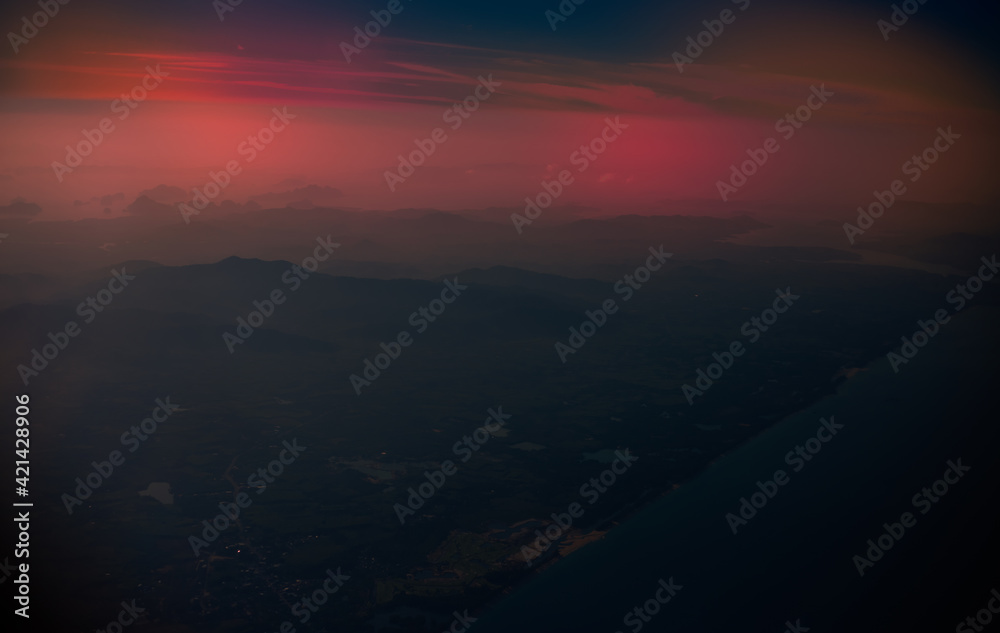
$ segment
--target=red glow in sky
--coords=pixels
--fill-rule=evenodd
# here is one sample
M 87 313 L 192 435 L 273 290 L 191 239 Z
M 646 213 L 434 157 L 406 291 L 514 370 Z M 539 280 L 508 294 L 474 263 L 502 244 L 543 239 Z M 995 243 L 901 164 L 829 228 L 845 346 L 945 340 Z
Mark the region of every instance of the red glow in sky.
M 102 216 L 104 205 L 76 203 L 123 192 L 126 203 L 143 191 L 164 185 L 190 191 L 233 160 L 245 161 L 239 147 L 268 123 L 272 108 L 285 108 L 296 117 L 231 182 L 220 198 L 242 202 L 253 196 L 309 184 L 340 189 L 344 206 L 363 208 L 431 207 L 445 209 L 517 206 L 569 162 L 571 154 L 600 134 L 606 117 L 619 117 L 629 128 L 565 193 L 558 204 L 585 204 L 613 212 L 658 209 L 665 200 L 719 199 L 717 182 L 772 136 L 782 147 L 730 201 L 850 204 L 893 175 L 909 155 L 922 149 L 942 125 L 963 133 L 961 147 L 913 192 L 914 200 L 984 202 L 996 197 L 991 175 L 968 166 L 987 163 L 998 123 L 974 71 L 920 54 L 911 42 L 887 45 L 876 36 L 848 51 L 828 45 L 850 39 L 851 22 L 831 20 L 822 33 L 804 39 L 795 25 L 744 26 L 737 39 L 719 43 L 712 56 L 678 71 L 665 44 L 661 57 L 624 64 L 381 37 L 348 65 L 330 37 L 311 30 L 282 39 L 288 45 L 277 55 L 273 34 L 264 44 L 196 33 L 171 38 L 155 33 L 144 40 L 123 24 L 118 40 L 100 41 L 54 22 L 18 56 L 3 61 L 4 99 L 0 196 L 40 203 L 47 217 Z M 811 87 L 823 85 L 835 95 L 789 140 L 775 130 L 776 121 L 806 103 Z M 410 177 L 390 191 L 385 176 L 440 127 L 448 136 Z M 480 76 L 490 76 L 501 86 L 453 131 L 444 113 L 474 93 Z M 94 140 L 104 119 L 111 121 L 93 151 L 68 173 L 59 168 L 89 135 Z M 151 91 L 139 90 L 149 68 L 165 77 Z M 124 109 L 130 93 L 146 96 Z

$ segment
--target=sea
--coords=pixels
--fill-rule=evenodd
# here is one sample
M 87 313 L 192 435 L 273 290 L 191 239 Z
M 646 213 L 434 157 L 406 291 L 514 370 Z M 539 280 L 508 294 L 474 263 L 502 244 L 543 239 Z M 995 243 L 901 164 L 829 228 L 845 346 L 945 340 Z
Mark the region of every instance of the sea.
M 653 632 L 727 633 L 953 631 L 962 620 L 987 606 L 992 588 L 1000 587 L 1000 418 L 997 414 L 998 308 L 980 307 L 960 312 L 907 363 L 894 370 L 882 356 L 841 384 L 836 393 L 783 420 L 709 466 L 703 473 L 615 526 L 605 538 L 575 552 L 522 583 L 481 613 L 469 633 L 556 632 L 578 633 Z M 735 533 L 726 514 L 738 515 L 741 498 L 748 498 L 782 469 L 789 479 Z M 844 426 L 796 473 L 786 454 L 816 437 L 823 418 Z M 951 464 L 969 468 L 955 483 L 934 487 Z M 665 604 L 655 599 L 661 580 L 679 587 Z M 911 527 L 896 527 L 905 513 L 912 514 Z M 927 488 L 927 501 L 913 500 Z M 897 536 L 886 536 L 886 523 Z

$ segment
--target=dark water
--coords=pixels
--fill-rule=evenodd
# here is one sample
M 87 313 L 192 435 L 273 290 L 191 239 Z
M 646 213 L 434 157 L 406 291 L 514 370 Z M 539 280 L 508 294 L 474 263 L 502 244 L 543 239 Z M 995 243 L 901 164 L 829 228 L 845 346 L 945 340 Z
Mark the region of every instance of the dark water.
M 788 619 L 816 631 L 953 631 L 958 622 L 986 605 L 992 587 L 1000 587 L 998 499 L 1000 435 L 996 403 L 996 328 L 1000 309 L 975 309 L 959 314 L 897 375 L 884 357 L 844 384 L 837 394 L 783 421 L 709 468 L 699 477 L 613 529 L 607 538 L 562 560 L 496 604 L 472 627 L 475 633 L 523 631 L 570 631 L 578 633 L 627 631 L 782 632 Z M 789 473 L 790 481 L 734 536 L 724 517 L 779 468 Z M 851 557 L 868 549 L 866 541 L 881 536 L 883 522 L 898 522 L 902 513 L 913 512 L 917 523 L 861 578 Z M 815 435 L 822 417 L 831 417 L 845 428 L 797 473 L 784 462 L 785 454 Z M 942 477 L 947 461 L 960 459 L 972 469 L 924 514 L 910 502 L 913 496 Z M 653 597 L 659 578 L 670 579 L 684 588 L 640 629 L 623 624 L 624 614 Z

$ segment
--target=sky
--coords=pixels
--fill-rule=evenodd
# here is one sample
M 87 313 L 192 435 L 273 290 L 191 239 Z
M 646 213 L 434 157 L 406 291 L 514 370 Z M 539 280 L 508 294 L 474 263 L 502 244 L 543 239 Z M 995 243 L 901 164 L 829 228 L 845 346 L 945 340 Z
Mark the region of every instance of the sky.
M 313 203 L 363 209 L 521 207 L 567 170 L 573 175 L 555 203 L 587 205 L 609 212 L 683 213 L 686 201 L 723 199 L 726 206 L 777 202 L 803 209 L 858 205 L 899 177 L 903 163 L 932 144 L 942 127 L 961 136 L 907 193 L 909 200 L 990 204 L 998 198 L 992 172 L 999 122 L 992 47 L 998 9 L 985 2 L 925 3 L 896 30 L 879 29 L 878 20 L 891 20 L 891 3 L 722 1 L 716 3 L 565 1 L 563 17 L 556 1 L 481 3 L 400 0 L 395 15 L 387 12 L 388 1 L 323 3 L 204 0 L 167 3 L 70 0 L 39 28 L 25 30 L 23 19 L 40 11 L 37 2 L 16 1 L 0 11 L 6 40 L 0 66 L 0 216 L 69 219 L 138 213 L 132 202 L 143 193 L 175 205 L 213 181 L 227 181 L 213 202 L 307 198 Z M 725 192 L 733 170 L 773 137 L 779 146 L 743 185 Z M 820 85 L 829 96 L 787 139 L 775 122 L 805 105 Z M 676 64 L 707 21 L 720 31 L 703 50 Z M 615 120 L 615 138 L 583 163 L 576 151 L 597 141 Z M 366 43 L 354 31 L 373 21 L 372 10 L 392 18 Z M 88 149 L 87 136 L 97 145 L 75 167 L 68 147 Z M 398 165 L 415 150 L 424 161 L 409 174 Z M 272 122 L 276 111 L 286 113 L 260 140 L 250 141 Z M 468 97 L 469 110 L 446 113 Z M 729 25 L 717 21 L 724 10 L 731 11 Z M 127 93 L 146 97 L 125 105 Z

